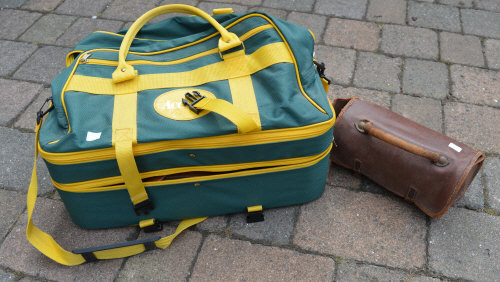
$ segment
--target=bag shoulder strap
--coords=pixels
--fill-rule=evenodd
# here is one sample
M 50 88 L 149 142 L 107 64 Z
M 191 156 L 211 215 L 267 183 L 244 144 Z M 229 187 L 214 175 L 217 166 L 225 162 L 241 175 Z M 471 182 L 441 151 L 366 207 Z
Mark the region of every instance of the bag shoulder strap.
M 37 171 L 39 132 L 42 122 L 40 121 L 36 127 L 35 150 L 35 156 L 30 185 L 27 196 L 27 211 L 28 221 L 26 231 L 26 235 L 29 242 L 42 253 L 53 260 L 61 264 L 71 266 L 99 260 L 122 258 L 132 256 L 140 253 L 158 248 L 164 249 L 168 247 L 175 238 L 186 229 L 205 220 L 207 217 L 182 220 L 174 233 L 163 238 L 159 236 L 144 239 L 109 245 L 72 251 L 68 251 L 61 247 L 51 236 L 35 226 L 32 220 L 33 213 L 37 197 L 38 188 Z

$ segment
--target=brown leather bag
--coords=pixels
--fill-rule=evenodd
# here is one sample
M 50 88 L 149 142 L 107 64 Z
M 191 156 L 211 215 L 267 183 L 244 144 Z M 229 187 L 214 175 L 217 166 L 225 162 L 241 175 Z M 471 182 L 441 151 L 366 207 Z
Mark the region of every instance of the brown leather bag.
M 415 204 L 430 217 L 440 217 L 447 211 L 449 207 L 461 198 L 479 170 L 485 158 L 483 154 L 466 145 L 416 123 L 384 108 L 357 98 L 337 99 L 332 104 L 338 116 L 334 126 L 334 145 L 332 151 L 332 158 L 333 162 L 356 171 L 392 192 Z

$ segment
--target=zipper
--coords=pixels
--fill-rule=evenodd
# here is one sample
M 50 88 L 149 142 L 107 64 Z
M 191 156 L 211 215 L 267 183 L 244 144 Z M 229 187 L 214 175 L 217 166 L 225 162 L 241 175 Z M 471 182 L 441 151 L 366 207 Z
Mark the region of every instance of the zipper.
M 307 126 L 294 128 L 278 129 L 240 134 L 236 134 L 198 138 L 183 140 L 171 140 L 148 143 L 141 143 L 134 146 L 133 151 L 135 156 L 174 150 L 191 149 L 207 149 L 255 145 L 269 143 L 289 141 L 312 138 L 326 133 L 333 125 L 335 118 L 319 123 Z M 55 153 L 47 152 L 42 149 L 40 144 L 38 144 L 40 153 L 46 162 L 56 165 L 64 165 L 100 161 L 112 159 L 116 158 L 115 151 L 112 147 L 104 149 L 71 152 L 65 153 Z
M 133 60 L 127 61 L 128 64 L 133 65 L 143 64 L 154 65 L 169 65 L 178 64 L 193 60 L 202 57 L 209 55 L 218 53 L 218 48 L 215 48 L 190 56 L 184 58 L 171 61 L 161 62 L 152 61 L 144 60 Z M 86 53 L 81 57 L 80 62 L 82 64 L 91 64 L 113 66 L 117 66 L 119 61 L 100 59 L 88 59 L 92 53 Z M 243 41 L 260 32 L 272 28 L 272 25 L 268 24 L 267 25 L 263 25 L 256 28 L 252 29 L 239 37 Z M 146 53 L 142 55 L 147 55 Z
M 187 183 L 246 176 L 290 170 L 302 168 L 314 165 L 329 155 L 332 145 L 331 143 L 326 150 L 319 154 L 311 156 L 280 160 L 250 163 L 199 167 L 187 167 L 163 170 L 145 173 L 141 173 L 141 178 L 146 178 L 156 176 L 163 176 L 166 172 L 170 174 L 193 171 L 214 172 L 227 172 L 227 173 L 204 176 L 199 176 L 157 181 L 149 182 L 144 182 L 144 187 L 151 187 L 175 184 Z M 61 190 L 69 192 L 80 193 L 107 191 L 126 189 L 125 184 L 112 185 L 123 182 L 121 176 L 108 178 L 68 184 L 61 184 L 52 180 L 55 187 Z
M 85 53 L 85 54 L 81 56 L 80 61 L 81 64 L 85 64 L 88 63 L 89 59 L 88 58 L 93 54 L 90 52 L 89 52 Z

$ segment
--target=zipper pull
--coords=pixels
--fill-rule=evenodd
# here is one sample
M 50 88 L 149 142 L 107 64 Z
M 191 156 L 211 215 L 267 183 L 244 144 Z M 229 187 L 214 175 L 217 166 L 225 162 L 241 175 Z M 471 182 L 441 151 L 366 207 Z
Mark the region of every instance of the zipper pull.
M 85 54 L 80 58 L 80 62 L 83 64 L 87 63 L 88 62 L 88 58 L 93 54 L 91 53 L 87 53 Z

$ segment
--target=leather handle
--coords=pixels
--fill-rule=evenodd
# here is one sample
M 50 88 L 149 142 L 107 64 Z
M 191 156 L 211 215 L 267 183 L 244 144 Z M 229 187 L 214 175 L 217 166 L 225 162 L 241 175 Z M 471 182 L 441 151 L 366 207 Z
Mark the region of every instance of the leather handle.
M 397 147 L 411 153 L 422 157 L 428 159 L 436 165 L 443 167 L 449 165 L 449 159 L 444 155 L 427 149 L 404 140 L 389 133 L 381 129 L 376 127 L 371 121 L 364 119 L 355 122 L 356 129 L 361 133 L 370 135 L 387 143 Z

